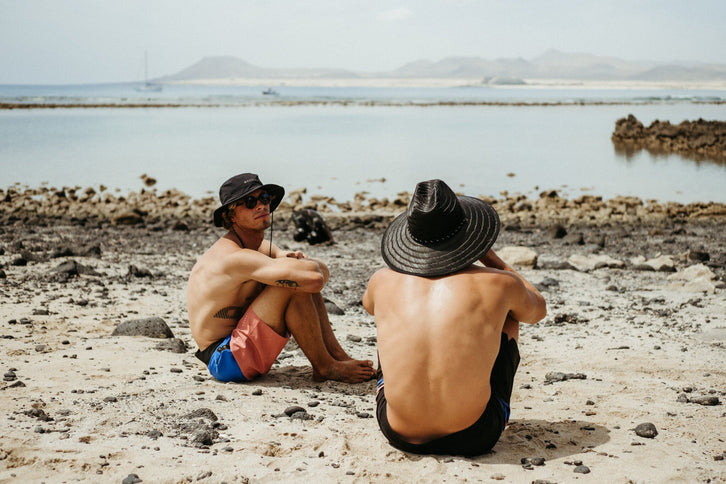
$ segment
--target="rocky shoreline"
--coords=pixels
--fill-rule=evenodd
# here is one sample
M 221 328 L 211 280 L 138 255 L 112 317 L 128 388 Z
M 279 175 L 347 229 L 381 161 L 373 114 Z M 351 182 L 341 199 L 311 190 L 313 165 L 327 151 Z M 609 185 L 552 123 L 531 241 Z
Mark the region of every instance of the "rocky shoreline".
M 209 223 L 210 215 L 218 205 L 216 197 L 193 198 L 177 190 L 158 191 L 153 188 L 116 195 L 102 186 L 97 190 L 91 187 L 48 187 L 28 188 L 14 186 L 0 191 L 0 225 L 42 225 L 59 221 L 75 225 L 104 224 L 145 226 L 152 229 L 202 227 Z M 556 224 L 595 226 L 618 224 L 657 224 L 666 221 L 707 221 L 718 222 L 726 219 L 726 204 L 711 202 L 683 204 L 675 202 L 660 203 L 656 201 L 622 196 L 606 199 L 593 195 L 585 195 L 572 199 L 563 197 L 555 190 L 541 191 L 538 199 L 531 199 L 524 195 L 503 194 L 500 198 L 479 197 L 496 207 L 504 225 L 517 225 L 525 227 L 544 227 Z M 324 215 L 333 228 L 348 226 L 384 227 L 395 216 L 405 210 L 410 198 L 409 193 L 401 193 L 394 197 L 377 199 L 358 192 L 352 201 L 340 202 L 330 197 L 315 195 L 308 196 L 304 188 L 288 193 L 275 215 L 285 222 L 289 221 L 292 211 L 310 207 Z
M 700 160 L 711 160 L 722 164 L 726 162 L 726 121 L 708 121 L 701 119 L 694 121 L 684 121 L 674 126 L 671 122 L 655 120 L 647 128 L 632 114 L 626 118 L 622 118 L 618 120 L 611 138 L 617 150 L 627 154 L 631 154 L 641 149 L 646 149 L 651 152 L 657 154 L 675 153 Z

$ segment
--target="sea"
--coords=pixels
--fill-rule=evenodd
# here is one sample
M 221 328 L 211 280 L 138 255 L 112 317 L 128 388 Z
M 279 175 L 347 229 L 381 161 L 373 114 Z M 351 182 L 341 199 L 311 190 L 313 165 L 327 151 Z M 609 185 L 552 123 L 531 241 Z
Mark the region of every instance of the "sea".
M 76 86 L 0 86 L 0 104 L 25 104 L 36 108 L 0 109 L 0 189 L 34 187 L 101 187 L 123 193 L 145 189 L 142 174 L 157 180 L 153 190 L 178 189 L 194 197 L 216 196 L 219 185 L 230 176 L 243 172 L 258 173 L 263 181 L 283 185 L 288 191 L 306 188 L 306 196 L 327 195 L 341 201 L 352 200 L 359 193 L 381 198 L 412 191 L 417 182 L 440 177 L 461 194 L 491 196 L 522 194 L 535 199 L 545 190 L 557 190 L 562 197 L 575 198 L 585 194 L 611 198 L 622 195 L 661 202 L 726 202 L 726 163 L 669 154 L 656 154 L 643 150 L 632 153 L 619 152 L 610 139 L 617 120 L 632 114 L 647 126 L 653 121 L 726 120 L 726 89 L 713 89 L 558 86 L 364 87 L 311 87 L 275 86 L 272 94 L 262 94 L 271 86 L 193 85 L 164 85 L 161 91 L 143 91 L 138 83 Z

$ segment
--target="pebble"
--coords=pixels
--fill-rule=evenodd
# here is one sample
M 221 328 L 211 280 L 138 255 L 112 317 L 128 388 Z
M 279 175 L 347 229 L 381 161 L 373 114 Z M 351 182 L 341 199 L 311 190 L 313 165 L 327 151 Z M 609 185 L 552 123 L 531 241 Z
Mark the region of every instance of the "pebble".
M 715 406 L 720 404 L 720 399 L 716 396 L 703 396 L 699 397 L 691 398 L 689 400 L 690 403 L 694 403 L 706 406 Z
M 300 420 L 313 420 L 311 419 L 315 418 L 304 410 L 293 413 L 290 416 L 291 419 Z
M 305 412 L 306 414 L 306 410 L 302 407 L 298 406 L 288 406 L 284 411 L 284 412 L 287 416 L 291 416 L 296 413 L 301 412 Z
M 642 423 L 637 426 L 634 430 L 636 434 L 641 437 L 648 438 L 653 438 L 657 436 L 658 432 L 654 424 L 648 422 L 646 423 Z
M 577 473 L 586 474 L 590 473 L 590 468 L 586 466 L 582 465 L 579 465 L 575 467 L 574 472 Z
M 136 484 L 142 482 L 142 481 L 137 474 L 130 474 L 125 478 L 123 479 L 122 484 Z
M 543 457 L 526 457 L 521 459 L 521 463 L 524 465 L 529 464 L 533 466 L 544 466 L 545 464 L 545 458 Z
M 545 383 L 551 383 L 558 382 L 575 379 L 585 379 L 588 377 L 582 373 L 572 373 L 554 372 L 550 372 L 545 375 Z

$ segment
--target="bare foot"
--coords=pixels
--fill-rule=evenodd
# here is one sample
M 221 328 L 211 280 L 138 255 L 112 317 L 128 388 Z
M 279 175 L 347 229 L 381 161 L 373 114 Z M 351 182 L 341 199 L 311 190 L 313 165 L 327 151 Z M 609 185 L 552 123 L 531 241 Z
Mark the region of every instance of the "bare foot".
M 313 381 L 320 381 L 331 380 L 349 383 L 360 383 L 374 378 L 376 373 L 373 367 L 373 362 L 369 360 L 358 360 L 351 359 L 343 361 L 335 360 L 327 370 L 318 370 L 313 367 Z

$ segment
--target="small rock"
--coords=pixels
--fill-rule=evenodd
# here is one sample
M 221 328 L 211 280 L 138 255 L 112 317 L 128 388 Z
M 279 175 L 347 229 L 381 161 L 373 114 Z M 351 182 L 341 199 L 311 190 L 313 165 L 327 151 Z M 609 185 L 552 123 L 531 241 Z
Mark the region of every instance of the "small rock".
M 136 484 L 142 482 L 144 482 L 139 477 L 137 474 L 130 474 L 125 478 L 123 479 L 122 484 Z
M 584 373 L 570 373 L 554 372 L 550 372 L 546 374 L 545 379 L 546 383 L 560 382 L 563 381 L 575 379 L 586 379 L 587 377 Z
M 548 237 L 555 239 L 563 239 L 568 233 L 564 226 L 558 224 L 549 228 L 547 231 Z
M 641 437 L 648 438 L 653 438 L 657 436 L 658 432 L 654 424 L 647 422 L 649 423 L 643 423 L 638 425 L 634 430 L 636 434 Z
M 117 325 L 111 336 L 143 336 L 161 339 L 174 337 L 173 333 L 169 327 L 163 319 L 159 317 L 152 317 L 148 318 L 125 321 Z
M 524 465 L 525 464 L 530 464 L 534 466 L 544 466 L 545 464 L 545 458 L 541 457 L 526 457 L 521 459 L 521 463 Z
M 502 260 L 512 266 L 529 267 L 536 267 L 538 254 L 528 247 L 512 246 L 507 246 L 497 251 L 497 253 Z
M 308 412 L 304 410 L 302 411 L 298 411 L 290 415 L 290 418 L 294 420 L 311 420 L 315 417 L 307 413 Z
M 327 310 L 328 314 L 337 315 L 343 315 L 345 314 L 343 310 L 337 305 L 331 301 L 327 300 L 323 301 L 325 302 L 325 306 Z
M 284 412 L 287 416 L 291 416 L 296 413 L 299 412 L 305 412 L 306 414 L 306 410 L 302 407 L 298 406 L 288 406 L 284 411 Z
M 574 472 L 577 473 L 586 474 L 590 473 L 590 471 L 589 467 L 583 465 L 579 465 L 575 467 Z
M 703 396 L 699 397 L 691 398 L 689 400 L 690 403 L 694 403 L 706 406 L 715 406 L 720 404 L 719 398 L 716 396 Z

